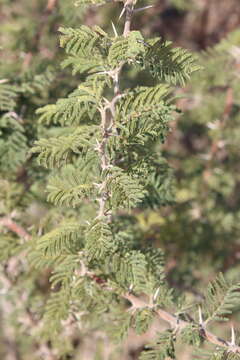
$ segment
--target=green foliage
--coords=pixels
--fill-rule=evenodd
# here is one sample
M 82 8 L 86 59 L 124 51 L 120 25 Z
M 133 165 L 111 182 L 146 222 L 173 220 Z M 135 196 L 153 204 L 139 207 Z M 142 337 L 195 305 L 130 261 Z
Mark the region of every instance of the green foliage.
M 91 81 L 85 85 L 81 85 L 66 98 L 58 100 L 55 105 L 47 105 L 42 108 L 38 109 L 37 113 L 41 114 L 40 121 L 47 125 L 51 123 L 55 124 L 59 123 L 62 125 L 79 125 L 82 121 L 86 121 L 86 118 L 92 120 L 96 115 L 96 109 L 98 102 L 101 98 L 102 90 L 103 92 L 104 83 L 100 85 L 95 81 Z
M 55 205 L 64 206 L 75 208 L 75 207 L 80 205 L 87 197 L 91 196 L 94 191 L 94 185 L 90 183 L 86 183 L 87 179 L 87 175 L 83 178 L 81 172 L 77 169 L 73 169 L 66 167 L 62 169 L 62 174 L 51 177 L 47 188 L 48 193 L 48 201 L 53 202 Z
M 191 74 L 200 69 L 200 67 L 196 64 L 196 60 L 194 56 L 184 49 L 178 48 L 173 48 L 171 42 L 157 39 L 149 44 L 145 45 L 147 49 L 146 53 L 144 57 L 139 57 L 139 62 L 143 68 L 149 68 L 152 76 L 156 77 L 161 81 L 173 84 L 178 84 L 184 85 L 187 80 L 189 80 Z
M 123 169 L 116 167 L 111 167 L 111 169 L 107 171 L 108 178 L 106 183 L 106 187 L 107 191 L 111 192 L 112 195 L 110 201 L 112 209 L 126 208 L 130 209 L 131 207 L 135 207 L 142 199 L 144 196 L 144 189 L 137 179 L 135 179 L 124 173 Z
M 15 106 L 16 106 L 16 100 L 18 87 L 8 84 L 8 80 L 3 79 L 0 83 L 0 110 L 3 111 L 13 111 Z
M 105 48 L 109 40 L 106 33 L 98 27 L 91 29 L 86 26 L 82 26 L 78 29 L 64 28 L 60 28 L 60 32 L 64 34 L 60 37 L 60 45 L 65 48 L 66 52 L 70 55 L 62 64 L 63 68 L 70 65 L 73 67 L 73 74 L 78 72 L 91 74 L 92 73 L 103 71 L 105 70 L 106 60 L 107 53 Z M 88 61 L 85 59 L 88 58 Z
M 139 31 L 131 31 L 128 37 L 120 36 L 116 37 L 113 41 L 111 46 L 109 49 L 108 58 L 108 62 L 110 66 L 114 69 L 122 63 L 128 62 L 133 63 L 135 62 L 137 57 L 144 53 L 143 37 Z
M 237 360 L 239 359 L 239 355 L 216 348 L 213 352 L 211 351 L 199 351 L 196 353 L 197 359 L 201 359 L 218 360 Z
M 197 281 L 203 288 L 200 278 L 210 276 L 202 252 L 204 247 L 205 257 L 217 255 L 217 269 L 227 266 L 219 261 L 219 254 L 229 241 L 237 255 L 237 248 L 228 235 L 238 239 L 239 228 L 237 158 L 239 106 L 236 96 L 239 86 L 235 72 L 237 67 L 239 36 L 238 31 L 214 49 L 201 55 L 201 67 L 191 53 L 158 38 L 146 39 L 140 31 L 128 31 L 126 25 L 123 35 L 112 34 L 107 23 L 101 27 L 78 25 L 83 12 L 77 10 L 77 6 L 99 5 L 106 2 L 96 0 L 76 1 L 76 9 L 68 2 L 60 0 L 57 4 L 48 2 L 48 9 L 42 9 L 43 3 L 29 2 L 29 10 L 38 21 L 30 27 L 29 33 L 17 34 L 18 29 L 24 29 L 24 22 L 6 37 L 15 39 L 11 46 L 4 42 L 4 48 L 10 55 L 15 46 L 19 51 L 18 57 L 10 56 L 0 80 L 0 185 L 0 247 L 2 266 L 0 278 L 3 323 L 9 338 L 11 347 L 20 351 L 16 358 L 25 360 L 36 350 L 36 357 L 56 359 L 78 359 L 90 334 L 92 344 L 97 342 L 94 357 L 118 359 L 118 352 L 109 339 L 121 341 L 127 338 L 131 329 L 142 336 L 149 331 L 153 340 L 138 357 L 142 360 L 176 359 L 175 341 L 202 348 L 204 342 L 214 342 L 215 337 L 207 336 L 205 332 L 210 322 L 214 330 L 214 321 L 224 320 L 239 308 L 239 282 L 235 283 L 220 275 L 208 285 L 204 300 L 192 287 Z M 190 90 L 200 94 L 193 106 L 189 96 L 187 114 L 174 123 L 181 100 L 174 98 L 175 85 L 183 85 L 194 75 Z M 237 359 L 239 354 L 233 330 L 231 341 L 219 341 L 223 346 L 206 352 L 206 359 Z M 154 335 L 157 316 L 169 323 L 170 329 Z M 60 45 L 66 54 L 57 50 L 54 29 L 58 28 L 60 22 L 72 27 L 60 27 Z M 195 316 L 196 304 L 201 303 L 203 321 Z M 215 141 L 218 148 L 225 149 L 218 158 L 214 158 Z M 219 69 L 227 69 L 230 65 L 234 68 L 233 72 L 220 74 Z M 186 1 L 171 1 L 180 8 L 185 8 Z M 206 160 L 205 146 L 212 149 L 210 159 Z M 125 2 L 125 10 L 128 19 L 131 6 Z M 232 177 L 228 167 L 234 164 L 235 173 Z M 110 349 L 108 354 L 101 350 L 101 344 Z M 203 67 L 207 70 L 196 76 L 195 72 Z M 62 63 L 62 70 L 49 66 Z M 197 132 L 203 143 L 194 140 Z M 0 331 L 0 354 L 3 336 Z M 224 92 L 228 88 L 227 105 Z M 171 126 L 178 129 L 169 134 Z M 194 146 L 202 148 L 200 154 Z M 68 69 L 69 65 L 72 69 L 72 77 Z M 29 15 L 28 25 L 33 21 Z
M 46 337 L 47 333 L 51 338 L 54 338 L 60 329 L 62 321 L 67 319 L 69 312 L 69 295 L 65 288 L 62 290 L 52 294 L 48 301 L 46 305 L 46 310 L 44 318 L 44 322 L 46 326 L 44 333 Z
M 147 308 L 143 308 L 138 311 L 135 312 L 134 317 L 134 326 L 136 333 L 140 335 L 141 334 L 145 333 L 149 328 L 154 318 L 154 313 L 151 309 Z
M 10 111 L 1 116 L 0 123 L 0 161 L 2 170 L 5 168 L 10 167 L 14 170 L 20 166 L 24 162 L 26 157 L 26 153 L 28 149 L 27 145 L 27 141 L 24 128 L 21 124 L 22 120 L 14 111 Z
M 74 248 L 78 248 L 80 244 L 79 243 L 81 238 L 80 235 L 83 231 L 82 226 L 75 222 L 62 223 L 59 227 L 55 229 L 38 239 L 37 248 L 38 251 L 42 252 L 45 256 L 49 257 L 56 256 L 69 252 L 73 251 Z
M 207 323 L 214 320 L 219 321 L 227 321 L 229 318 L 225 317 L 230 315 L 235 307 L 239 304 L 240 294 L 239 290 L 240 288 L 240 284 L 238 283 L 232 284 L 234 283 L 228 283 L 224 278 L 221 273 L 213 282 L 209 284 L 206 293 L 206 298 L 204 304 L 204 309 L 206 309 L 207 315 L 205 322 Z
M 200 334 L 200 331 L 199 326 L 193 323 L 191 324 L 190 324 L 184 328 L 181 334 L 182 341 L 190 345 L 192 345 L 198 347 L 202 344 L 203 340 L 203 339 Z
M 142 352 L 140 356 L 140 360 L 163 360 L 167 358 L 172 359 L 172 360 L 176 359 L 175 354 L 175 348 L 174 344 L 175 340 L 175 336 L 171 330 L 168 330 L 164 332 L 159 334 L 158 334 L 156 342 L 153 343 L 146 346 L 146 349 Z
M 115 245 L 113 242 L 113 235 L 109 226 L 104 220 L 104 218 L 95 221 L 90 225 L 88 230 L 86 234 L 87 240 L 88 240 L 86 248 L 88 255 L 90 259 L 100 259 L 105 257 L 108 256 L 113 253 L 115 249 Z

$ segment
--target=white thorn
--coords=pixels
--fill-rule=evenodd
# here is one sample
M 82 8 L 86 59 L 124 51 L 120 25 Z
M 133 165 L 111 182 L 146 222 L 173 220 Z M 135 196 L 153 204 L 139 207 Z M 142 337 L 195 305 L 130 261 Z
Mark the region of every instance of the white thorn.
M 133 289 L 133 284 L 130 284 L 129 289 L 129 293 L 131 293 Z
M 104 100 L 106 105 L 109 106 L 110 102 L 107 98 L 103 97 L 103 101 Z
M 94 148 L 95 151 L 100 151 L 101 147 L 100 143 L 99 142 L 97 138 L 96 141 L 96 146 Z
M 118 35 L 117 31 L 113 22 L 111 22 L 112 27 L 114 32 L 115 37 L 118 37 Z
M 199 305 L 198 309 L 199 319 L 199 323 L 202 327 L 203 323 L 203 320 L 201 307 Z
M 155 302 L 159 294 L 160 290 L 160 288 L 157 288 L 157 289 L 154 294 L 153 298 L 153 302 Z
M 106 70 L 106 71 L 97 72 L 96 74 L 99 75 L 105 74 L 109 74 L 109 71 Z
M 119 20 L 118 18 L 119 21 L 124 14 L 126 9 L 125 6 L 124 6 L 119 16 Z
M 135 13 L 148 9 L 154 7 L 154 5 L 151 5 L 147 6 L 135 9 L 134 12 Z
M 8 79 L 2 79 L 0 80 L 0 84 L 1 84 L 5 83 L 9 81 Z
M 236 339 L 234 327 L 235 326 L 231 325 L 231 345 L 234 346 L 236 345 Z

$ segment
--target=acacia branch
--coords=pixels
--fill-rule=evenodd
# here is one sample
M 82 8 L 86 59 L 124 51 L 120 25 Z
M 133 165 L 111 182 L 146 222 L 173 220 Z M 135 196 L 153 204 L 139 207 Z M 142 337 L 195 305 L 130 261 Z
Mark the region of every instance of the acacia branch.
M 131 293 L 126 293 L 121 295 L 120 295 L 123 299 L 128 300 L 131 304 L 133 309 L 148 308 L 153 309 L 158 316 L 163 320 L 168 323 L 171 327 L 181 331 L 192 323 L 180 319 L 175 315 L 169 312 L 159 308 L 155 309 L 153 304 L 148 303 Z M 212 333 L 205 328 L 204 324 L 200 324 L 199 330 L 201 335 L 205 340 L 214 345 L 222 347 L 226 349 L 227 351 L 240 354 L 240 347 L 217 336 Z M 27 236 L 28 240 L 32 239 L 30 234 L 29 234 L 21 227 L 8 218 L 3 218 L 0 222 L 3 225 L 7 227 L 12 231 L 16 233 L 20 237 Z M 112 291 L 112 289 L 106 287 L 106 280 L 101 278 L 90 271 L 82 264 L 82 269 L 79 275 L 82 277 L 87 276 L 100 286 L 104 288 L 109 291 Z M 7 285 L 9 286 L 11 280 L 5 278 Z M 8 219 L 8 221 L 5 220 Z
M 199 329 L 200 335 L 206 340 L 214 345 L 226 348 L 227 351 L 240 354 L 240 347 L 217 336 L 212 333 L 205 328 L 204 324 L 200 324 Z M 161 319 L 170 324 L 171 328 L 181 331 L 185 328 L 190 325 L 190 322 L 180 319 L 176 316 L 162 309 L 155 309 L 155 312 Z M 132 304 L 132 308 L 135 309 L 144 308 L 148 307 L 149 308 L 153 308 L 153 305 L 150 304 L 132 294 L 128 293 L 121 296 Z
M 155 304 L 149 303 L 142 299 L 129 292 L 128 293 L 122 294 L 119 296 L 131 303 L 131 308 L 133 311 L 137 309 L 149 308 L 153 310 L 160 318 L 169 324 L 171 328 L 175 329 L 180 332 L 188 326 L 191 325 L 191 322 L 179 319 L 179 317 L 165 310 L 158 308 Z M 211 332 L 206 329 L 204 323 L 199 323 L 199 332 L 202 337 L 207 341 L 213 345 L 225 348 L 229 352 L 236 353 L 240 354 L 240 346 L 237 346 L 235 343 L 229 342 L 217 336 Z M 88 270 L 84 263 L 81 260 L 81 272 L 78 274 L 83 277 L 86 276 L 93 280 L 93 281 L 106 290 L 111 292 L 114 290 L 111 288 L 106 286 L 107 281 L 96 275 L 92 272 Z
M 97 149 L 100 159 L 101 172 L 103 172 L 111 167 L 111 163 L 107 153 L 107 147 L 109 139 L 114 133 L 115 121 L 115 114 L 116 104 L 118 100 L 121 96 L 119 83 L 119 79 L 120 75 L 123 65 L 123 63 L 112 71 L 108 72 L 109 77 L 111 77 L 113 81 L 113 91 L 114 95 L 111 101 L 106 101 L 105 107 L 100 107 L 99 109 L 101 116 L 101 128 L 102 138 L 100 143 L 98 144 Z M 100 218 L 106 215 L 111 216 L 110 210 L 106 210 L 106 205 L 111 196 L 107 189 L 107 182 L 109 177 L 108 174 L 99 187 L 100 191 L 99 202 L 99 209 L 98 213 L 97 218 Z M 124 24 L 123 36 L 128 36 L 130 29 L 133 12 L 134 5 L 133 0 L 127 0 L 123 7 L 126 12 L 125 25 Z
M 126 13 L 126 18 L 124 27 L 123 36 L 126 37 L 127 37 L 130 31 L 132 18 L 134 10 L 134 1 L 132 0 L 127 0 L 124 6 Z

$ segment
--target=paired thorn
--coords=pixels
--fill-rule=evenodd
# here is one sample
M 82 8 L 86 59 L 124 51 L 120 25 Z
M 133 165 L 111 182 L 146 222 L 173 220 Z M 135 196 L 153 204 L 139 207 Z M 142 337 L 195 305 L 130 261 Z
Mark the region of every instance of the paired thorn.
M 202 311 L 200 305 L 198 308 L 199 322 L 199 323 L 202 328 L 204 323 L 203 320 Z
M 231 346 L 235 346 L 236 344 L 236 337 L 234 327 L 235 326 L 231 325 Z
M 97 138 L 96 141 L 96 146 L 94 148 L 95 151 L 99 152 L 101 149 L 101 145 L 98 140 Z
M 128 291 L 130 294 L 132 292 L 133 288 L 133 284 L 130 284 Z
M 149 5 L 147 6 L 135 9 L 134 12 L 135 13 L 146 10 L 147 9 L 154 7 L 154 5 Z
M 147 6 L 146 6 L 139 8 L 133 10 L 134 13 L 137 13 L 153 7 L 155 6 L 153 5 L 149 5 Z M 119 16 L 118 20 L 120 20 L 124 14 L 126 10 L 126 4 L 125 4 Z
M 111 23 L 115 37 L 118 37 L 118 35 L 117 31 L 113 22 L 111 22 Z
M 156 301 L 160 291 L 160 287 L 159 289 L 158 287 L 153 296 L 153 302 L 155 302 Z
M 124 14 L 126 10 L 126 7 L 125 4 L 119 16 L 118 20 L 120 20 Z

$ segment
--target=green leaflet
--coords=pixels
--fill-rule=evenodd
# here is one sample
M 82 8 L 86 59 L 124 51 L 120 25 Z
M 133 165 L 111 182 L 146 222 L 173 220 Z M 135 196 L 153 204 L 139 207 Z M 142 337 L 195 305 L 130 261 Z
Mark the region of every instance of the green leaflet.
M 62 47 L 65 47 L 66 53 L 70 55 L 62 62 L 62 67 L 64 68 L 71 65 L 73 69 L 73 74 L 80 73 L 84 73 L 93 74 L 97 72 L 101 72 L 107 70 L 107 49 L 111 43 L 106 33 L 100 28 L 96 26 L 92 29 L 89 28 L 83 25 L 78 29 L 72 29 L 60 28 L 60 30 L 64 35 L 60 39 L 60 43 Z
M 148 308 L 143 308 L 135 312 L 134 317 L 134 326 L 136 333 L 140 335 L 141 334 L 145 333 L 149 328 L 154 318 L 154 314 L 155 315 L 153 310 Z
M 51 297 L 48 299 L 43 320 L 44 322 L 44 327 L 42 330 L 42 334 L 47 338 L 52 338 L 56 337 L 58 332 L 60 332 L 61 328 L 61 324 L 63 320 L 66 320 L 69 314 L 69 303 L 70 299 L 69 295 L 69 291 L 63 288 L 63 289 L 55 293 L 51 293 Z
M 47 91 L 52 84 L 56 77 L 56 73 L 54 69 L 52 67 L 48 67 L 43 73 L 37 74 L 36 74 L 29 72 L 23 75 L 22 83 L 20 87 L 20 92 L 25 95 L 30 94 L 34 95 L 36 94 L 40 94 L 44 97 L 47 93 Z
M 126 208 L 130 209 L 132 207 L 136 206 L 142 199 L 144 197 L 145 191 L 139 180 L 137 178 L 135 179 L 126 173 L 120 168 L 114 167 L 107 171 L 107 180 L 106 184 L 108 191 L 112 193 L 111 202 L 111 206 L 115 209 L 122 208 Z
M 145 345 L 145 350 L 141 353 L 139 359 L 142 360 L 164 360 L 167 358 L 172 360 L 176 360 L 175 353 L 174 343 L 175 341 L 175 337 L 172 331 L 170 330 L 166 330 L 165 332 L 159 333 L 155 342 L 146 346 Z
M 100 259 L 109 255 L 115 252 L 116 248 L 116 244 L 115 244 L 113 235 L 110 226 L 104 221 L 104 217 L 103 219 L 96 220 L 91 224 L 87 230 L 86 234 L 86 238 L 87 242 L 85 248 L 87 252 L 88 257 L 90 260 L 95 259 Z
M 161 140 L 163 143 L 168 130 L 168 124 L 171 119 L 174 108 L 172 105 L 168 104 L 169 100 L 168 100 L 170 91 L 169 87 L 163 84 L 160 84 L 153 87 L 138 87 L 125 93 L 123 97 L 119 102 L 117 116 L 119 132 L 120 137 L 114 141 L 118 141 L 125 146 L 131 146 L 137 144 L 145 146 L 148 141 Z
M 115 38 L 114 38 L 108 54 L 108 61 L 111 67 L 114 68 L 125 62 L 134 62 L 137 56 L 142 55 L 143 54 L 145 49 L 143 43 L 143 38 L 140 32 L 138 31 L 131 31 L 127 37 L 120 36 Z
M 114 281 L 123 289 L 127 290 L 131 287 L 135 292 L 139 292 L 143 291 L 147 293 L 151 287 L 151 285 L 148 276 L 148 272 L 147 265 L 146 256 L 139 251 L 132 250 L 121 256 L 116 252 L 111 258 L 111 262 L 109 265 L 111 272 L 112 272 Z
M 40 114 L 40 117 L 39 121 L 43 123 L 50 124 L 52 121 L 54 124 L 59 123 L 62 125 L 66 125 L 70 126 L 73 124 L 77 125 L 87 118 L 87 119 L 93 119 L 95 115 L 96 118 L 97 108 L 101 101 L 102 93 L 105 86 L 105 82 L 100 79 L 98 84 L 98 77 L 86 83 L 82 84 L 66 98 L 58 100 L 56 104 L 47 105 L 37 110 L 37 114 Z
M 67 53 L 76 55 L 81 54 L 89 55 L 94 53 L 95 48 L 99 47 L 101 44 L 101 35 L 88 27 L 83 25 L 78 29 L 66 28 L 60 27 L 59 31 L 63 34 L 60 38 L 60 46 L 65 48 L 66 52 Z
M 240 282 L 234 283 L 230 283 L 225 280 L 224 276 L 220 273 L 216 279 L 209 284 L 205 295 L 206 299 L 204 303 L 203 302 L 204 310 L 206 313 L 206 317 L 205 322 L 208 323 L 211 321 L 227 321 L 229 315 L 231 315 L 235 307 L 239 304 L 240 298 L 240 291 L 239 293 L 240 286 Z
M 28 147 L 27 144 L 27 140 L 25 130 L 21 123 L 20 117 L 13 111 L 9 111 L 4 114 L 0 117 L 0 165 L 2 170 L 11 168 L 13 171 L 23 164 L 26 159 Z M 9 106 L 11 106 L 11 100 Z
M 54 257 L 69 252 L 77 251 L 81 244 L 81 238 L 83 235 L 83 231 L 84 227 L 76 222 L 67 221 L 63 223 L 53 230 L 49 232 L 43 236 L 39 238 L 36 249 L 41 252 L 47 257 Z
M 16 99 L 18 94 L 19 88 L 10 84 L 9 85 L 7 79 L 6 82 L 4 82 L 0 83 L 0 110 L 3 111 L 11 111 L 15 108 L 16 104 Z
M 95 189 L 93 183 L 87 183 L 87 173 L 84 177 L 79 170 L 66 167 L 62 170 L 61 175 L 57 175 L 50 178 L 49 183 L 47 187 L 48 195 L 48 201 L 53 202 L 55 205 L 71 207 L 75 208 L 75 207 L 80 205 L 85 199 L 94 194 Z
M 36 142 L 34 147 L 30 151 L 34 153 L 39 153 L 38 158 L 38 163 L 43 166 L 50 168 L 60 167 L 66 164 L 71 161 L 72 157 L 82 153 L 86 153 L 89 148 L 93 147 L 92 140 L 94 135 L 96 136 L 98 132 L 98 127 L 92 126 L 88 126 L 84 125 L 77 128 L 72 135 L 55 137 L 46 139 L 42 139 Z
M 201 68 L 196 61 L 196 57 L 186 50 L 181 48 L 172 47 L 172 42 L 159 40 L 158 39 L 150 45 L 146 46 L 147 51 L 145 56 L 139 57 L 138 61 L 143 68 L 149 68 L 152 76 L 157 78 L 161 81 L 175 85 L 179 84 L 183 86 L 190 77 L 191 74 L 201 69 Z
M 75 286 L 75 282 L 77 277 L 77 273 L 79 270 L 80 266 L 79 255 L 75 255 L 69 254 L 62 257 L 61 262 L 58 262 L 55 266 L 54 270 L 50 278 L 51 286 L 53 289 L 58 286 L 65 288 L 67 293 L 69 287 L 71 286 Z
M 196 360 L 238 360 L 240 359 L 240 355 L 235 353 L 229 352 L 228 352 L 225 350 L 218 348 L 215 349 L 211 351 L 207 351 L 202 349 L 196 349 L 195 354 L 194 353 Z

